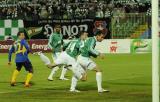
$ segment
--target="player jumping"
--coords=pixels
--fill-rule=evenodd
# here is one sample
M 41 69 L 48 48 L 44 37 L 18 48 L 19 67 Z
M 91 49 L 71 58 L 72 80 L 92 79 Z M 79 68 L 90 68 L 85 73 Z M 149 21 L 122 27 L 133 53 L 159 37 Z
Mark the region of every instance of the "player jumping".
M 16 62 L 16 67 L 18 67 L 14 70 L 11 80 L 11 86 L 15 86 L 16 84 L 16 79 L 20 71 L 23 66 L 25 67 L 25 70 L 29 72 L 26 77 L 26 80 L 24 86 L 26 87 L 30 87 L 30 84 L 29 83 L 33 75 L 33 68 L 31 63 L 28 57 L 28 53 L 30 52 L 30 49 L 26 41 L 25 42 L 25 37 L 24 32 L 18 32 L 18 35 L 17 33 L 18 40 L 14 42 L 14 43 L 9 51 L 9 56 L 8 60 L 9 60 L 8 64 L 11 65 L 11 61 L 12 53 L 14 52 L 16 53 L 15 64 Z

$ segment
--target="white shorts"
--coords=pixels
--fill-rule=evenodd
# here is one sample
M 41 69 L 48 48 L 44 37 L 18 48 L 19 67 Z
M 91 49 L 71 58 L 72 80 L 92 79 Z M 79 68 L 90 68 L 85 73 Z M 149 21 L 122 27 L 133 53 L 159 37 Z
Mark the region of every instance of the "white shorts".
M 80 55 L 79 55 L 77 59 L 78 62 L 81 66 L 87 70 L 88 68 L 88 70 L 92 70 L 97 66 L 95 62 L 93 61 L 91 61 L 93 60 L 87 57 L 84 57 Z
M 59 57 L 62 52 L 55 52 L 57 53 L 53 53 L 52 55 L 53 63 L 58 57 L 58 55 Z
M 57 64 L 71 65 L 72 65 L 72 68 L 71 69 L 75 76 L 79 79 L 83 78 L 82 77 L 82 74 L 85 72 L 83 68 L 81 67 L 79 63 L 77 63 L 76 59 L 72 57 L 69 55 L 68 55 L 65 51 L 61 53 L 59 57 L 58 55 L 58 58 L 54 61 L 56 65 Z

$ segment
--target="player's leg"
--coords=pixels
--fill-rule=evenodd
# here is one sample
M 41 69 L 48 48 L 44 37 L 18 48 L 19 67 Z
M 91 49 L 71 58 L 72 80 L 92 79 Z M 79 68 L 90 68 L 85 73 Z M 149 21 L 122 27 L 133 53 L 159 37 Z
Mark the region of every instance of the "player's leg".
M 67 61 L 68 59 L 66 58 L 66 55 L 64 53 L 61 53 L 54 61 L 55 64 L 48 64 L 48 68 L 53 69 L 57 67 L 60 67 L 64 65 L 67 65 Z M 69 65 L 69 66 L 71 66 Z M 67 67 L 68 67 L 68 66 Z
M 28 73 L 26 77 L 25 84 L 24 86 L 26 87 L 30 87 L 30 83 L 29 83 L 33 76 L 33 67 L 30 61 L 26 61 L 28 62 L 25 62 L 24 66 L 26 70 L 27 72 L 28 70 Z
M 75 76 L 76 77 L 81 80 L 84 81 L 86 81 L 87 77 L 86 72 L 80 64 L 79 62 L 78 64 L 78 62 L 75 58 L 71 57 L 68 55 L 68 59 L 67 57 L 68 61 L 68 65 L 72 65 L 72 68 L 71 69 Z
M 66 78 L 65 79 L 65 75 L 68 69 L 66 68 L 64 67 L 66 66 L 62 66 L 62 72 L 61 70 L 60 80 L 70 80 Z
M 11 82 L 11 86 L 15 86 L 16 82 L 16 79 L 19 74 L 20 71 L 23 65 L 23 63 L 21 62 L 18 63 L 17 61 L 16 66 L 18 68 L 15 69 L 12 75 Z
M 37 53 L 33 53 L 39 55 L 40 57 L 40 58 L 47 67 L 50 67 L 51 63 L 50 59 L 41 52 L 35 52 Z
M 51 64 L 51 63 L 50 59 L 41 52 L 36 52 L 32 54 L 37 55 L 39 55 L 41 60 L 42 60 L 42 61 L 48 68 L 52 69 L 58 66 L 61 66 L 58 64 Z
M 91 70 L 95 71 L 96 73 L 96 78 L 97 84 L 98 92 L 108 92 L 108 90 L 103 89 L 102 86 L 102 73 L 101 69 L 97 66 L 95 62 L 93 62 L 90 58 L 89 61 L 90 62 L 88 66 L 88 69 Z
M 78 68 L 73 68 L 72 71 L 75 77 L 80 80 L 82 81 L 86 81 L 87 79 L 87 75 L 85 71 L 79 71 Z
M 45 65 L 49 68 L 52 69 L 60 65 L 52 64 L 51 63 L 50 59 L 41 52 L 35 52 L 37 53 L 33 53 L 39 55 L 41 60 L 42 60 Z
M 71 69 L 73 73 L 73 78 L 72 76 L 70 91 L 73 92 L 80 92 L 80 91 L 76 89 L 77 84 L 78 80 L 86 81 L 87 77 L 87 76 L 85 71 L 81 66 L 76 60 L 77 59 L 72 58 L 71 57 L 69 62 L 72 62 L 70 64 L 72 65 L 72 69 Z
M 80 91 L 76 89 L 77 84 L 78 80 L 73 74 L 71 81 L 70 93 L 71 92 L 80 92 Z
M 96 73 L 96 77 L 98 92 L 108 91 L 106 89 L 105 91 L 102 87 L 102 72 L 98 66 L 97 67 L 96 63 L 89 58 L 88 57 L 84 57 L 80 55 L 79 57 L 78 55 L 78 61 L 82 67 L 83 66 L 85 68 L 89 69 L 90 70 L 94 70 Z
M 61 64 L 51 64 L 51 63 L 50 59 L 41 52 L 37 52 L 33 53 L 33 54 L 41 56 L 40 57 L 40 58 L 43 62 L 48 68 L 53 69 L 56 67 L 61 66 Z M 59 62 L 59 61 L 58 60 L 58 62 Z
M 65 66 L 61 66 L 62 68 L 61 74 L 59 79 L 62 80 L 70 80 L 66 78 L 65 79 L 65 75 L 67 71 L 67 67 L 66 69 Z M 53 63 L 54 61 L 55 60 L 59 57 L 57 56 L 60 56 L 61 53 L 59 52 L 57 53 L 54 54 L 56 55 L 52 55 Z M 58 71 L 56 69 L 55 67 L 55 71 Z M 54 72 L 54 69 L 53 70 Z
M 48 78 L 49 81 L 53 81 L 53 77 L 54 75 L 59 70 L 60 67 L 62 67 L 62 72 L 61 72 L 61 76 L 60 77 L 61 80 L 70 80 L 64 77 L 66 73 L 67 70 L 66 68 L 64 68 L 64 66 L 61 65 L 52 65 L 52 66 L 49 66 L 53 68 Z M 60 56 L 61 53 L 55 53 L 52 56 L 54 62 Z M 53 67 L 54 67 L 54 68 Z
M 59 70 L 59 66 L 57 65 L 58 66 L 54 66 L 54 67 L 51 71 L 51 72 L 48 77 L 49 82 L 50 81 L 53 81 L 53 77 L 58 70 Z M 54 63 L 54 60 L 56 60 L 60 54 L 58 53 L 54 53 L 53 52 L 52 57 Z
M 73 67 L 74 68 L 73 71 L 74 74 L 72 78 L 71 83 L 70 92 L 80 92 L 80 91 L 76 89 L 77 84 L 78 80 L 86 81 L 87 79 L 87 75 L 84 69 L 77 63 L 77 66 L 75 68 Z
M 83 74 L 78 78 L 76 74 L 74 74 L 72 78 L 71 83 L 70 91 L 73 92 L 80 92 L 80 91 L 76 89 L 77 84 L 78 80 L 86 81 L 86 73 Z

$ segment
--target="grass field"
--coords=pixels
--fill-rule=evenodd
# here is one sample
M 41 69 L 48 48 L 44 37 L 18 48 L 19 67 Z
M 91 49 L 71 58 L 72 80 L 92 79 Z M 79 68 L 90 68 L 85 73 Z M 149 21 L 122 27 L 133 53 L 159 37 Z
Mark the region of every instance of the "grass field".
M 26 71 L 22 70 L 17 80 L 17 86 L 13 87 L 10 87 L 10 80 L 12 73 L 15 68 L 14 62 L 11 67 L 7 66 L 7 54 L 0 54 L 0 102 L 151 102 L 151 54 L 114 54 L 116 55 L 107 54 L 104 60 L 100 59 L 95 60 L 100 67 L 103 71 L 103 87 L 111 91 L 107 93 L 98 94 L 97 91 L 95 77 L 95 72 L 88 71 L 88 80 L 85 82 L 78 82 L 78 89 L 81 90 L 81 93 L 71 93 L 68 91 L 70 86 L 70 81 L 61 81 L 57 78 L 61 75 L 59 70 L 55 77 L 54 81 L 50 82 L 46 80 L 50 72 L 50 70 L 45 67 L 41 61 L 38 56 L 30 55 L 31 60 L 34 67 L 34 76 L 32 80 L 33 87 L 28 88 L 24 88 L 23 83 L 25 79 Z M 71 78 L 71 72 L 66 73 L 68 78 Z M 48 57 L 51 54 L 47 54 Z

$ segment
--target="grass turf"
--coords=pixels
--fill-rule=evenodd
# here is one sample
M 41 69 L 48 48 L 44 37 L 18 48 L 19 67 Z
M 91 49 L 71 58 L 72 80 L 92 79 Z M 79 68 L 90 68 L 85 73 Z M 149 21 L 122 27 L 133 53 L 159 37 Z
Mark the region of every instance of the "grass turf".
M 24 88 L 23 84 L 25 77 L 27 73 L 23 69 L 18 77 L 17 82 L 17 86 L 11 87 L 9 82 L 13 71 L 15 68 L 14 60 L 11 66 L 7 66 L 7 54 L 0 54 L 0 91 L 0 102 L 151 102 L 151 54 L 107 54 L 104 60 L 100 59 L 94 59 L 99 66 L 103 71 L 103 87 L 111 91 L 107 93 L 98 94 L 97 91 L 95 77 L 95 72 L 88 71 L 88 80 L 85 82 L 78 82 L 78 89 L 81 90 L 81 93 L 71 93 L 68 91 L 70 86 L 70 81 L 62 81 L 58 80 L 60 73 L 60 69 L 55 76 L 54 81 L 50 82 L 46 80 L 51 70 L 45 67 L 41 61 L 38 56 L 29 55 L 34 67 L 34 76 L 32 80 L 33 87 L 28 88 Z M 72 75 L 71 71 L 68 71 L 66 76 L 71 79 L 71 75 Z M 50 54 L 47 54 L 51 59 Z

